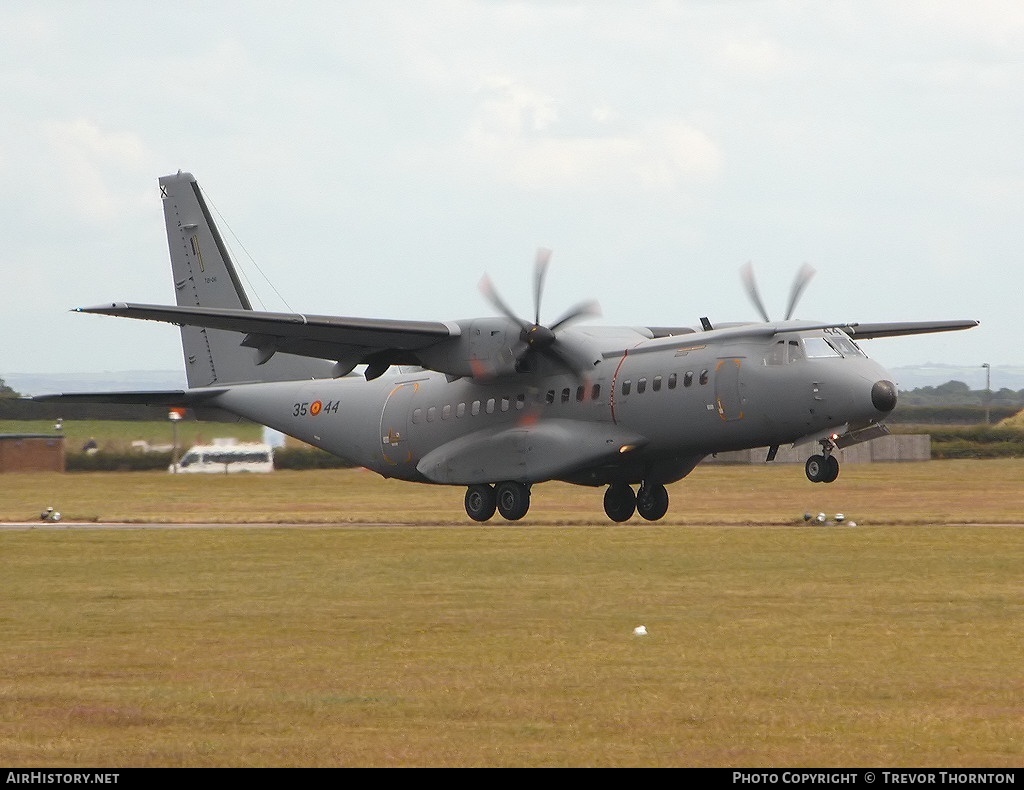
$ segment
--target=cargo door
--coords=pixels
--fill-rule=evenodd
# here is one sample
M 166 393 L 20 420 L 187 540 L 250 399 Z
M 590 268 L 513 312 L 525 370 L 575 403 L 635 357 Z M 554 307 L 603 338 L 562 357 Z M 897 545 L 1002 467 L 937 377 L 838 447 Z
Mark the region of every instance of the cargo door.
M 383 408 L 380 427 L 382 454 L 385 463 L 392 466 L 414 466 L 415 462 L 413 457 L 410 432 L 413 402 L 422 382 L 419 380 L 399 383 L 390 392 Z
M 742 419 L 743 415 L 740 374 L 742 358 L 719 359 L 715 373 L 715 392 L 717 412 L 723 421 L 730 421 Z

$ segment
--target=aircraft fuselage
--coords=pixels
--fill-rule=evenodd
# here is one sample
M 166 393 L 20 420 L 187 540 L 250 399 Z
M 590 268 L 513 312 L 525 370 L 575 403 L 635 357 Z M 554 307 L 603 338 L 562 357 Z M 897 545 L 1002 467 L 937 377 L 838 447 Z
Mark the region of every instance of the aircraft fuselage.
M 563 373 L 497 378 L 487 382 L 466 378 L 455 379 L 423 369 L 396 369 L 370 382 L 356 375 L 335 379 L 236 385 L 215 400 L 215 405 L 272 427 L 388 477 L 421 482 L 464 484 L 495 482 L 493 468 L 474 476 L 471 463 L 453 472 L 451 463 L 425 468 L 422 462 L 439 449 L 459 439 L 459 452 L 471 451 L 472 436 L 483 436 L 490 454 L 506 440 L 506 455 L 522 457 L 511 465 L 509 478 L 526 484 L 544 481 L 543 463 L 531 463 L 531 440 L 517 441 L 517 426 L 548 423 L 610 450 L 558 479 L 589 485 L 648 482 L 669 483 L 684 477 L 703 457 L 716 452 L 791 443 L 807 437 L 881 421 L 896 402 L 876 404 L 871 395 L 876 383 L 890 378 L 883 368 L 860 353 L 808 358 L 803 338 L 790 333 L 778 338 L 702 346 L 698 335 L 683 336 L 675 346 L 649 353 L 627 353 L 603 360 L 584 381 Z

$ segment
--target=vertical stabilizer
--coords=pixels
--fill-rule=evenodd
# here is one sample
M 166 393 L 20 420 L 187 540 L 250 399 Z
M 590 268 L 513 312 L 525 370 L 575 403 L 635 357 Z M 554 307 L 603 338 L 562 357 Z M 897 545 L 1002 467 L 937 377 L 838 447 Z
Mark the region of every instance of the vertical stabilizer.
M 195 178 L 190 173 L 180 172 L 159 178 L 160 193 L 163 205 L 176 300 L 178 306 L 247 309 L 252 307 Z M 331 377 L 332 362 L 276 353 L 263 364 L 258 364 L 261 358 L 255 349 L 243 347 L 244 334 L 183 325 L 181 333 L 187 381 L 190 387 L 201 387 L 219 384 Z

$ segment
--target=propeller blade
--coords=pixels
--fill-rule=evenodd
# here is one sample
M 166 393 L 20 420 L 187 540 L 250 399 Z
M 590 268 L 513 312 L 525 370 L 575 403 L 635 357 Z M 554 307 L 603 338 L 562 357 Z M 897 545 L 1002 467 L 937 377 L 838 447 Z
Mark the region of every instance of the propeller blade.
M 550 326 L 551 332 L 556 332 L 560 327 L 583 318 L 601 316 L 601 310 L 600 305 L 595 300 L 589 300 L 578 304 L 573 307 L 557 321 Z
M 560 340 L 549 346 L 538 349 L 538 352 L 566 370 L 582 383 L 586 381 L 595 364 L 587 348 L 572 346 L 564 340 Z
M 481 292 L 494 307 L 507 318 L 516 322 L 522 329 L 527 330 L 531 327 L 529 324 L 515 314 L 512 310 L 502 299 L 497 292 L 488 276 L 484 275 L 479 284 Z
M 770 321 L 768 313 L 764 306 L 759 293 L 754 276 L 752 263 L 750 261 L 741 268 L 741 276 L 749 297 L 766 323 Z
M 537 252 L 535 262 L 534 283 L 535 325 L 539 325 L 540 321 L 540 308 L 544 282 L 552 251 L 546 248 L 539 248 Z
M 816 270 L 805 262 L 797 274 L 792 287 L 789 302 L 785 316 L 786 321 L 791 318 L 800 297 L 805 288 L 816 272 Z
M 546 275 L 552 252 L 546 248 L 539 248 L 535 258 L 534 289 L 535 320 L 532 325 L 518 316 L 500 296 L 489 277 L 485 275 L 481 280 L 479 286 L 483 295 L 501 314 L 521 327 L 523 333 L 501 355 L 491 360 L 472 360 L 473 375 L 478 378 L 490 378 L 510 372 L 531 353 L 542 356 L 581 380 L 588 376 L 595 363 L 592 350 L 579 338 L 556 337 L 558 330 L 585 317 L 601 315 L 600 307 L 596 301 L 585 301 L 574 306 L 552 325 L 546 327 L 540 323 L 540 311 Z

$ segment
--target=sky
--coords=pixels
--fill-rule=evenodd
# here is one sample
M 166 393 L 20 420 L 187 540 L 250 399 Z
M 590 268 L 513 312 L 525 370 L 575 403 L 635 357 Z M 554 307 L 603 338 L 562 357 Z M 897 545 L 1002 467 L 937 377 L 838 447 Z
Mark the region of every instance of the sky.
M 197 176 L 260 308 L 321 314 L 452 321 L 495 312 L 477 287 L 484 273 L 519 314 L 532 316 L 532 261 L 539 246 L 554 250 L 540 316 L 550 322 L 580 300 L 597 299 L 604 324 L 673 325 L 759 319 L 741 284 L 740 267 L 752 261 L 768 312 L 782 318 L 792 280 L 804 262 L 817 270 L 794 317 L 838 321 L 980 319 L 981 327 L 965 332 L 863 342 L 864 351 L 886 366 L 943 363 L 972 366 L 1024 365 L 1018 318 L 1024 277 L 1024 5 L 1014 0 L 890 0 L 662 2 L 501 2 L 474 0 L 359 2 L 73 2 L 8 0 L 0 6 L 0 240 L 0 374 L 180 369 L 179 332 L 168 325 L 72 313 L 72 308 L 116 301 L 174 304 L 157 177 L 183 169 Z

